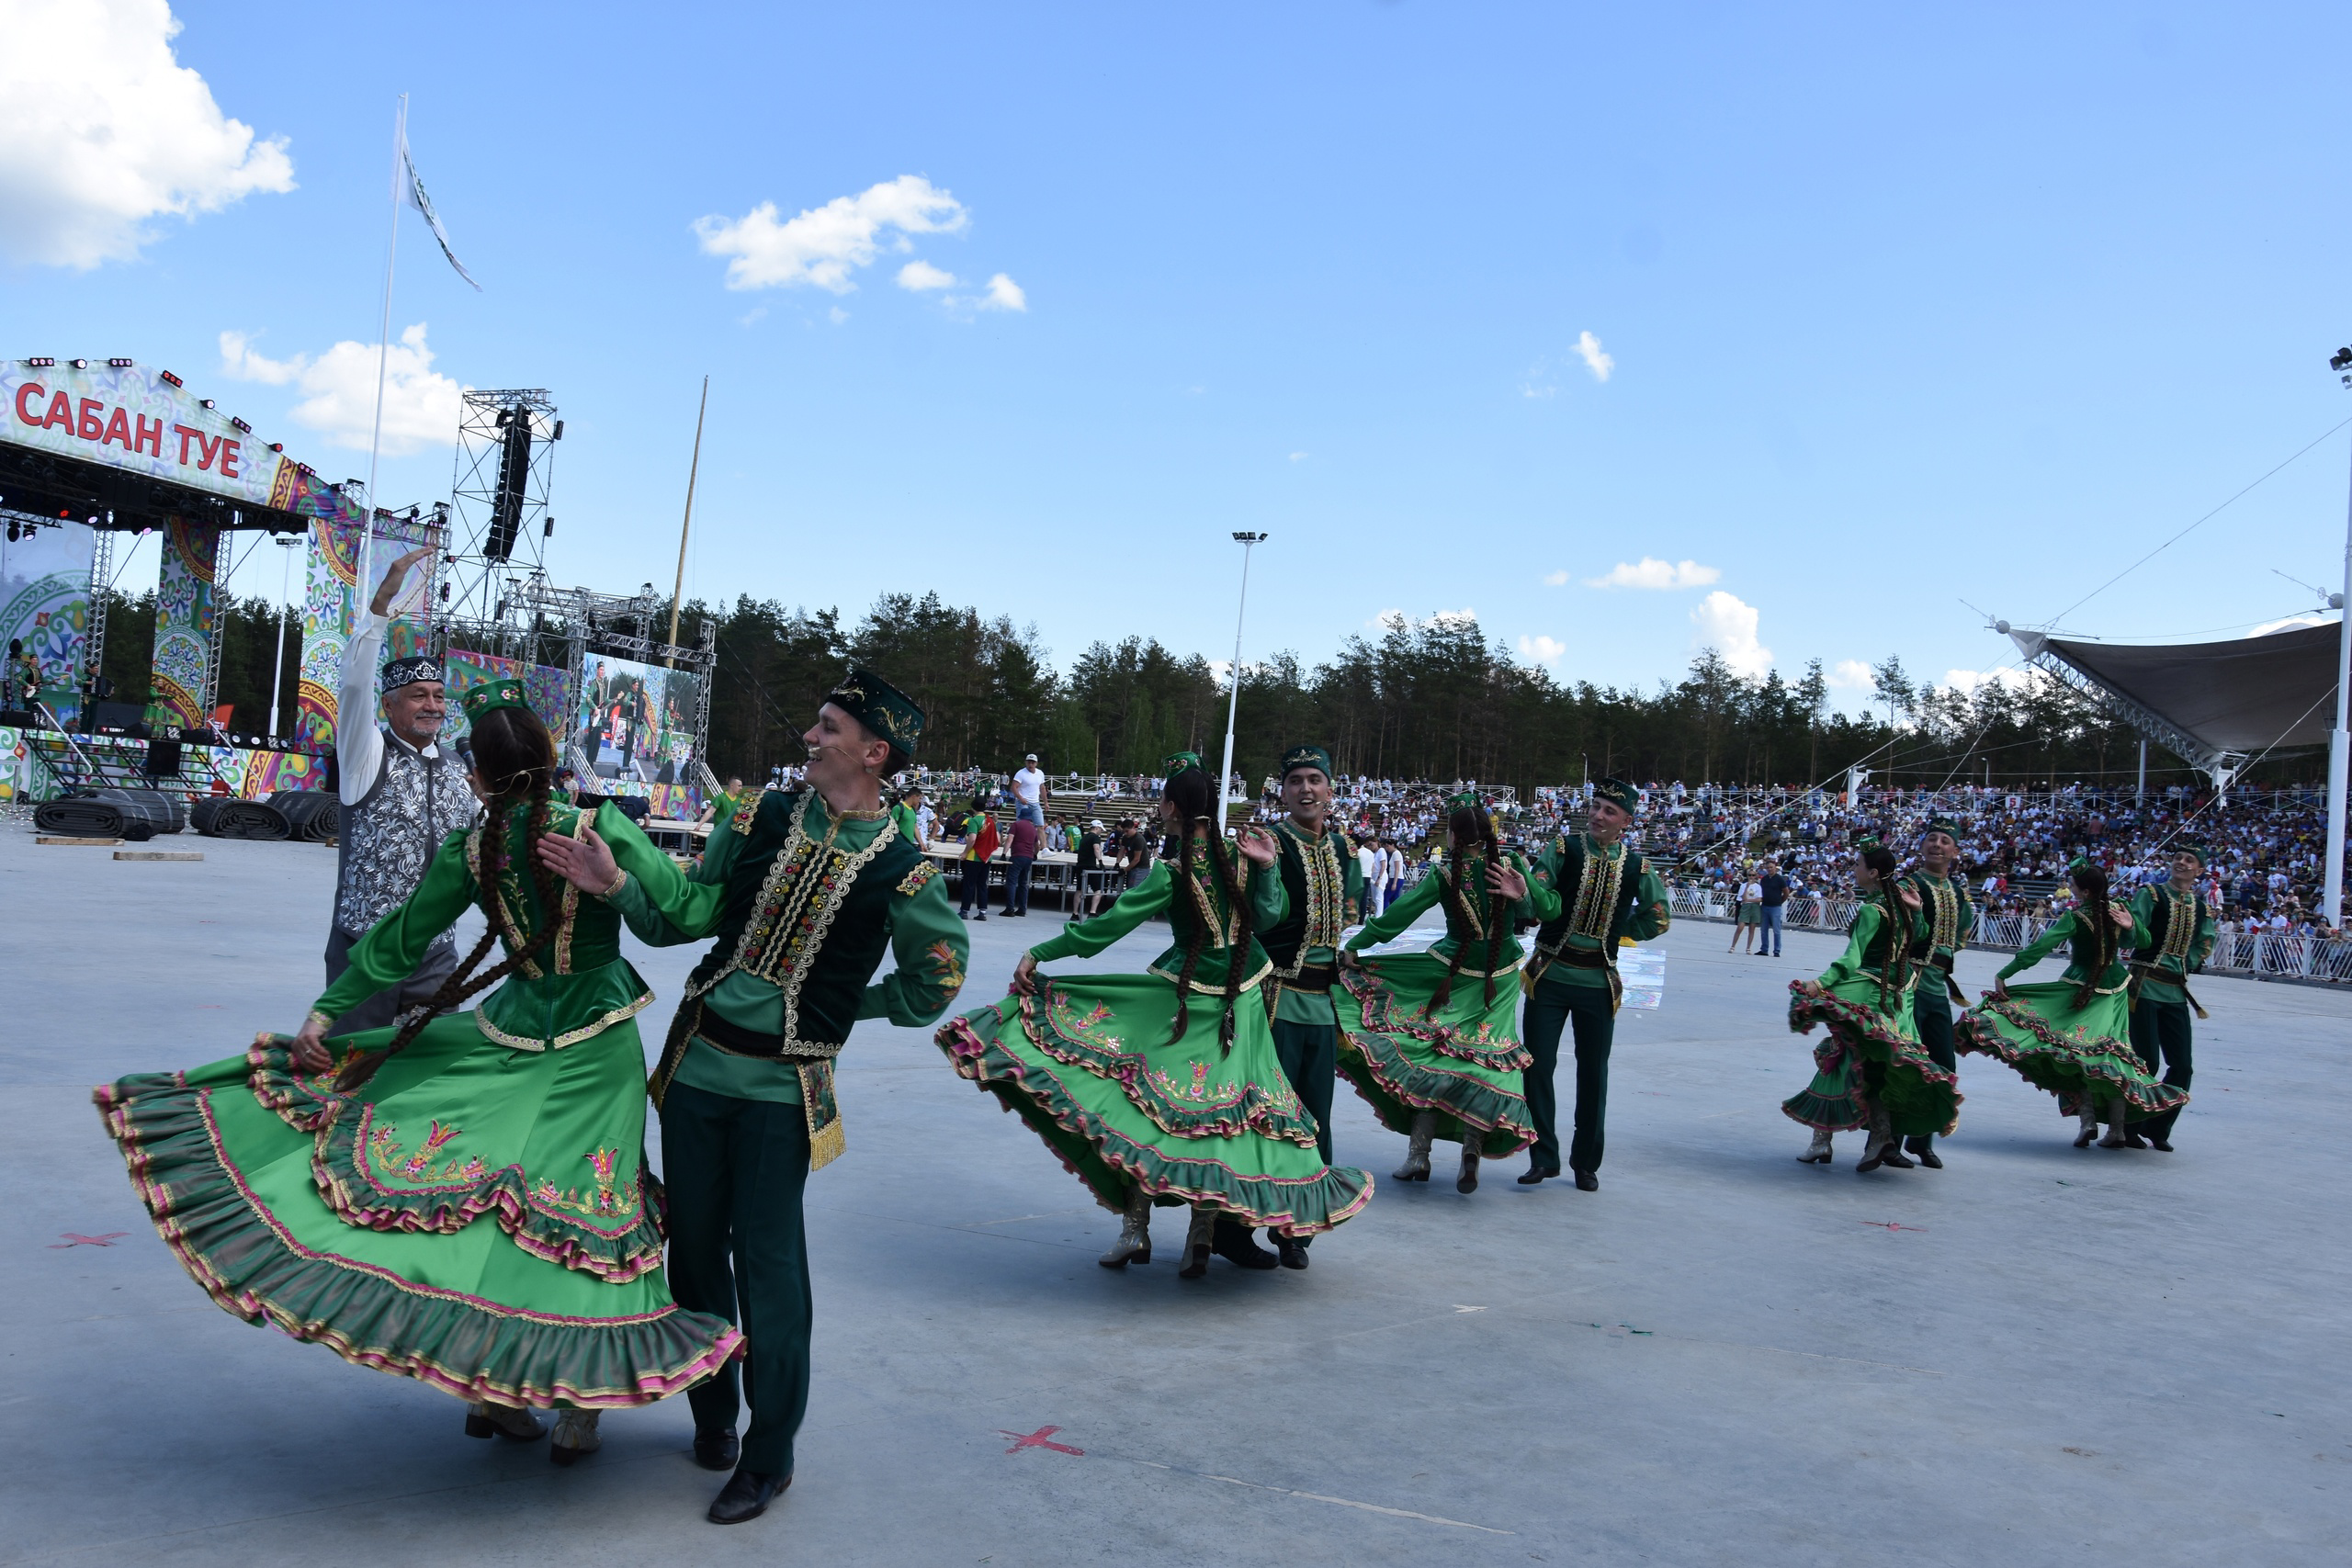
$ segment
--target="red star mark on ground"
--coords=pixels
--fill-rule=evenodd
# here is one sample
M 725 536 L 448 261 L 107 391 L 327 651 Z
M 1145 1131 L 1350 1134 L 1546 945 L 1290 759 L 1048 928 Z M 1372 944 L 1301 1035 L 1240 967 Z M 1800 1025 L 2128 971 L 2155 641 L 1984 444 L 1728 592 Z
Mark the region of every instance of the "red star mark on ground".
M 63 1249 L 81 1246 L 109 1247 L 118 1239 L 130 1234 L 125 1232 L 106 1233 L 100 1235 L 88 1235 L 70 1232 L 59 1234 L 67 1238 L 62 1242 L 49 1245 L 51 1249 Z
M 1913 1227 L 1891 1222 L 1881 1222 L 1860 1221 L 1865 1224 L 1885 1229 L 1891 1232 L 1906 1231 L 1924 1234 L 1926 1227 Z
M 1012 1447 L 1005 1451 L 1009 1454 L 1017 1453 L 1026 1449 L 1040 1448 L 1075 1456 L 1082 1455 L 1083 1450 L 1078 1448 L 1047 1440 L 1060 1429 L 1057 1426 L 1047 1425 L 1030 1434 L 1021 1434 L 1006 1429 L 998 1429 L 1000 1434 L 1016 1439 Z

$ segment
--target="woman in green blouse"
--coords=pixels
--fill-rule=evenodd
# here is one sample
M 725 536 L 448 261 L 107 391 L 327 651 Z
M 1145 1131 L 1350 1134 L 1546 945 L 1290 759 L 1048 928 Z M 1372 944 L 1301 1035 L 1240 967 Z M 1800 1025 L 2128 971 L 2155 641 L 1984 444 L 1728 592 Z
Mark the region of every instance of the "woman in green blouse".
M 2154 1080 L 2130 1042 L 2129 969 L 2120 950 L 2153 942 L 2125 906 L 2110 901 L 2109 874 L 2095 863 L 2077 859 L 2068 869 L 2078 905 L 2060 917 L 1998 972 L 1995 987 L 1954 1025 L 1958 1050 L 1984 1053 L 2008 1064 L 2030 1083 L 2057 1095 L 2061 1113 L 2079 1119 L 2075 1147 L 2086 1146 L 2098 1136 L 2102 1113 L 2110 1126 L 2100 1145 L 2118 1148 L 2127 1144 L 2129 1121 L 2157 1116 L 2188 1102 L 2186 1090 Z M 2071 962 L 2060 980 L 2009 987 L 2007 981 L 2054 952 L 2062 942 L 2069 946 Z
M 1826 1165 L 1832 1162 L 1831 1136 L 1837 1131 L 1867 1126 L 1870 1134 L 1857 1172 L 1915 1166 L 1900 1148 L 1903 1136 L 1951 1133 L 1961 1100 L 1955 1075 L 1930 1058 L 1917 1032 L 1913 1002 L 1919 969 L 1911 953 L 1922 908 L 1917 891 L 1897 886 L 1895 857 L 1872 835 L 1857 839 L 1856 882 L 1862 895 L 1844 953 L 1817 979 L 1792 981 L 1788 1026 L 1801 1035 L 1823 1023 L 1827 1036 L 1815 1050 L 1815 1076 L 1806 1089 L 1782 1102 L 1785 1114 L 1814 1130 L 1813 1142 L 1799 1160 Z
M 468 1435 L 529 1440 L 544 1431 L 528 1407 L 563 1405 L 551 1453 L 564 1464 L 595 1449 L 598 1411 L 654 1402 L 706 1378 L 735 1353 L 741 1336 L 722 1319 L 676 1307 L 662 1277 L 662 1232 L 642 1162 L 645 1058 L 633 1016 L 652 995 L 618 951 L 619 915 L 545 871 L 531 851 L 542 833 L 579 834 L 589 818 L 550 800 L 553 744 L 511 679 L 469 693 L 473 788 L 488 806 L 484 822 L 443 842 L 413 895 L 353 946 L 349 970 L 316 1002 L 297 1036 L 260 1034 L 243 1055 L 181 1073 L 135 1075 L 94 1092 L 159 1231 L 199 1284 L 229 1313 L 326 1346 L 352 1362 L 423 1381 L 469 1401 Z M 435 997 L 397 1026 L 327 1040 L 329 1021 L 412 971 L 428 943 L 476 904 L 490 929 Z M 624 867 L 659 903 L 684 888 L 677 868 L 609 803 L 594 820 Z M 446 1012 L 495 984 L 475 1010 Z M 494 942 L 504 956 L 476 976 Z
M 1204 1274 L 1217 1218 L 1227 1218 L 1243 1248 L 1249 1225 L 1300 1236 L 1329 1230 L 1357 1212 L 1372 1194 L 1366 1173 L 1323 1164 L 1314 1120 L 1281 1070 L 1261 985 L 1272 967 L 1253 932 L 1280 921 L 1286 901 L 1270 835 L 1246 828 L 1229 852 L 1216 823 L 1216 792 L 1194 753 L 1170 757 L 1160 814 L 1177 848 L 1105 911 L 1029 950 L 1019 962 L 1006 999 L 950 1020 L 935 1035 L 957 1072 L 1020 1114 L 1104 1206 L 1124 1214 L 1119 1241 L 1099 1260 L 1107 1268 L 1150 1261 L 1148 1217 L 1154 1204 L 1193 1206 L 1181 1278 Z M 1040 962 L 1094 955 L 1164 911 L 1174 941 L 1144 975 L 1069 976 L 1040 974 Z M 1275 1258 L 1252 1247 L 1244 1257 Z
M 1352 959 L 1341 981 L 1339 1067 L 1387 1128 L 1408 1134 L 1408 1153 L 1396 1180 L 1428 1180 L 1432 1140 L 1458 1141 L 1463 1147 L 1457 1191 L 1475 1192 L 1480 1156 L 1501 1157 L 1531 1145 L 1535 1136 L 1521 1077 L 1532 1058 L 1521 1041 L 1517 1021 L 1522 948 L 1511 927 L 1522 914 L 1539 922 L 1559 915 L 1557 893 L 1532 876 L 1524 856 L 1498 845 L 1490 813 L 1474 792 L 1447 801 L 1449 861 L 1430 872 L 1344 946 L 1347 954 L 1393 940 L 1433 905 L 1442 903 L 1447 932 L 1426 952 Z

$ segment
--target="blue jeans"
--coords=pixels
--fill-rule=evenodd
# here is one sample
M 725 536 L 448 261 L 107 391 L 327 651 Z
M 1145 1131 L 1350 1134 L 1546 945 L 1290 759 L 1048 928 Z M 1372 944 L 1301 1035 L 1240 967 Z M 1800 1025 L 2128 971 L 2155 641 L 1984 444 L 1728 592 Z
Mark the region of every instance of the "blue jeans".
M 1771 955 L 1780 955 L 1783 923 L 1784 905 L 1766 904 L 1760 907 L 1760 925 L 1756 937 L 1756 952 L 1759 953 L 1770 952 Z
M 1041 805 L 1023 803 L 1016 806 L 1015 812 L 1015 820 L 1027 820 L 1037 824 L 1042 828 L 1045 822 Z
M 1034 858 L 1015 857 L 1010 860 L 1004 907 L 1008 913 L 1026 914 L 1029 887 Z

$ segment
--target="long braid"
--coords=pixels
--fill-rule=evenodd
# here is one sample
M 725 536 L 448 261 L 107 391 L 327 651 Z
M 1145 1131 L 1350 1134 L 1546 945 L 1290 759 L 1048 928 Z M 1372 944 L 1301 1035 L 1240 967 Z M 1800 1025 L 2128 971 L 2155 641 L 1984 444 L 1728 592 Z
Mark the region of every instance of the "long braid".
M 2074 1005 L 2077 1010 L 2089 1006 L 2109 966 L 2114 962 L 2120 942 L 2111 917 L 2109 900 L 2109 880 L 2102 867 L 2087 864 L 2074 875 L 2079 897 L 2075 916 L 2078 929 L 2086 931 L 2091 938 L 2091 962 L 2085 966 L 2085 976 L 2075 987 Z
M 1236 929 L 1235 940 L 1227 951 L 1227 973 L 1220 1032 L 1220 1055 L 1229 1055 L 1237 1029 L 1235 1010 L 1239 993 L 1245 959 L 1254 941 L 1254 910 L 1249 895 L 1247 863 L 1240 863 L 1245 869 L 1236 875 L 1237 857 L 1227 854 L 1220 829 L 1212 823 L 1204 834 L 1216 884 L 1233 902 Z
M 1487 972 L 1484 993 L 1484 1005 L 1490 1008 L 1494 1003 L 1496 986 L 1495 975 L 1498 967 L 1503 936 L 1510 928 L 1510 918 L 1518 900 L 1489 897 L 1488 901 L 1488 932 L 1484 965 Z M 1493 837 L 1490 821 L 1487 826 L 1487 847 L 1494 865 L 1505 864 L 1503 849 Z
M 336 1076 L 335 1089 L 347 1092 L 365 1085 L 390 1058 L 406 1048 L 442 1012 L 454 1010 L 533 958 L 554 939 L 561 924 L 561 906 L 553 874 L 540 863 L 535 849 L 546 830 L 550 804 L 549 769 L 537 766 L 509 776 L 487 804 L 482 825 L 477 874 L 479 900 L 489 927 L 466 958 L 426 1002 L 415 1009 L 382 1051 L 354 1056 Z M 530 807 L 526 818 L 523 850 L 539 906 L 538 931 L 527 936 L 514 926 L 501 895 L 512 808 L 526 799 Z M 476 977 L 468 978 L 502 935 L 508 941 L 508 957 Z M 526 784 L 526 792 L 512 787 L 519 781 Z
M 1186 942 L 1185 957 L 1177 986 L 1177 1003 L 1170 1044 L 1182 1041 L 1189 1025 L 1188 1000 L 1206 934 L 1205 924 L 1195 913 Z M 1180 817 L 1176 876 L 1179 886 L 1172 891 L 1171 901 L 1191 897 L 1194 865 L 1195 823 L 1188 814 Z
M 1458 834 L 1450 848 L 1447 872 L 1441 877 L 1440 890 L 1447 908 L 1457 919 L 1461 928 L 1466 932 L 1475 919 L 1468 896 L 1462 884 L 1466 852 Z M 1450 1002 L 1453 982 L 1462 964 L 1462 944 L 1458 942 L 1429 1006 L 1432 1011 L 1443 1009 Z

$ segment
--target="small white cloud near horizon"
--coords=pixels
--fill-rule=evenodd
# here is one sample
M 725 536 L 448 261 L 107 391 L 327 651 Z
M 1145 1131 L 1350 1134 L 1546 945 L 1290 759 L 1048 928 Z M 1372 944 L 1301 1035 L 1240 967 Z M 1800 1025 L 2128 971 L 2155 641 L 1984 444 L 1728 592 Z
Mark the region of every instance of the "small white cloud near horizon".
M 1570 573 L 1564 569 L 1545 575 L 1542 581 L 1547 585 L 1556 587 L 1565 586 L 1570 580 Z
M 988 281 L 986 294 L 975 301 L 978 309 L 1026 312 L 1026 292 L 1005 273 L 999 272 L 992 275 Z
M 1302 462 L 1307 458 L 1309 454 L 1303 450 L 1291 452 L 1288 456 L 1288 460 L 1293 463 Z
M 919 175 L 905 175 L 779 221 L 775 202 L 762 202 L 739 220 L 707 214 L 691 225 L 705 254 L 729 258 L 725 287 L 733 290 L 810 285 L 838 295 L 855 290 L 853 271 L 871 265 L 885 246 L 901 252 L 911 248 L 910 234 L 956 232 L 968 225 L 968 211 L 949 193 Z
M 1759 611 L 1724 590 L 1711 592 L 1689 615 L 1694 629 L 1694 648 L 1713 648 L 1736 674 L 1751 679 L 1763 677 L 1772 667 L 1772 651 L 1758 641 Z
M 285 194 L 296 187 L 285 137 L 258 138 L 252 127 L 223 115 L 202 74 L 177 62 L 171 42 L 182 28 L 164 0 L 115 0 L 110 4 L 41 4 L 35 0 L 0 0 L 0 254 L 18 263 L 90 270 L 107 261 L 131 260 L 155 237 L 149 220 L 219 211 L 254 193 Z
M 1584 580 L 1587 586 L 1599 589 L 1634 589 L 1668 591 L 1707 586 L 1720 581 L 1721 570 L 1686 558 L 1677 563 L 1645 556 L 1638 563 L 1618 562 L 1610 572 L 1601 577 Z M 1555 585 L 1566 583 L 1566 572 L 1558 572 L 1545 581 Z
M 916 292 L 943 289 L 955 287 L 959 280 L 952 274 L 919 259 L 908 263 L 895 275 L 899 288 Z
M 1539 635 L 1532 637 L 1523 635 L 1518 640 L 1518 648 L 1522 656 L 1542 663 L 1554 663 L 1562 658 L 1567 650 L 1566 644 L 1548 636 Z
M 1594 333 L 1588 330 L 1581 333 L 1575 349 L 1597 382 L 1606 383 L 1611 378 L 1615 363 L 1613 357 L 1605 351 Z
M 250 334 L 226 330 L 218 336 L 223 372 L 232 378 L 273 386 L 293 386 L 304 395 L 288 415 L 297 424 L 322 434 L 331 446 L 362 451 L 370 449 L 375 412 L 379 346 L 345 339 L 316 357 L 299 354 L 286 359 L 271 359 L 254 351 Z M 426 324 L 410 325 L 386 353 L 381 451 L 387 457 L 405 457 L 428 448 L 454 446 L 466 388 L 431 368 L 435 357 L 426 344 Z
M 2015 691 L 2023 691 L 2032 684 L 2032 674 L 2027 668 L 2010 666 L 1990 671 L 1959 669 L 1946 671 L 1942 685 L 1966 694 L 1973 694 L 1987 684 L 1995 684 Z M 1866 667 L 1860 684 L 1866 687 L 1871 682 Z M 1858 663 L 1849 660 L 1847 664 Z
M 1826 684 L 1837 689 L 1869 691 L 1873 687 L 1874 680 L 1871 664 L 1860 660 L 1845 659 L 1837 661 L 1826 672 Z

